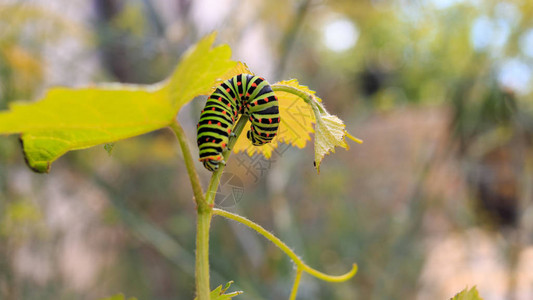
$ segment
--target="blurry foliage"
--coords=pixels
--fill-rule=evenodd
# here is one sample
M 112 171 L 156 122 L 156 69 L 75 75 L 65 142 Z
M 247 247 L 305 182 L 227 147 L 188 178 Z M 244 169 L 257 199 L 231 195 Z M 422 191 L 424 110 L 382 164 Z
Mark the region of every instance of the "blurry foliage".
M 127 32 L 131 34 L 136 38 L 144 38 L 148 32 L 146 32 L 147 26 L 147 21 L 144 17 L 142 8 L 140 3 L 135 2 L 131 5 L 127 5 L 115 16 L 111 20 L 111 27 L 123 31 Z
M 6 203 L 2 217 L 0 220 L 0 235 L 13 241 L 16 243 L 24 243 L 27 239 L 32 238 L 35 233 L 44 230 L 41 228 L 43 221 L 42 213 L 36 205 L 26 200 L 27 201 L 21 200 Z
M 154 9 L 152 1 L 93 0 L 97 21 L 95 25 L 95 32 L 102 62 L 105 66 L 105 70 L 109 73 L 111 81 L 116 81 L 132 83 L 152 83 L 160 80 L 171 71 L 172 66 L 176 65 L 179 55 L 178 46 L 165 39 L 161 26 L 161 16 L 150 12 Z M 143 70 L 141 73 L 135 70 Z M 182 47 L 181 51 L 186 50 Z
M 41 53 L 46 44 L 56 41 L 65 36 L 82 41 L 91 38 L 87 30 L 73 20 L 66 18 L 60 14 L 38 6 L 15 2 L 11 4 L 0 4 L 0 50 L 0 108 L 5 109 L 9 101 L 21 99 L 31 99 L 33 95 L 40 87 L 43 81 L 44 71 L 44 58 Z
M 38 87 L 42 79 L 42 65 L 40 60 L 23 48 L 18 45 L 11 44 L 1 47 L 0 64 L 3 67 L 0 73 L 2 73 L 2 95 L 5 100 L 1 102 L 5 104 L 7 99 L 15 99 L 12 95 L 20 96 L 24 98 L 31 97 L 32 92 L 32 88 Z
M 137 298 L 129 297 L 131 298 L 124 298 L 126 297 L 122 294 L 118 294 L 110 297 L 100 299 L 103 300 L 137 300 Z

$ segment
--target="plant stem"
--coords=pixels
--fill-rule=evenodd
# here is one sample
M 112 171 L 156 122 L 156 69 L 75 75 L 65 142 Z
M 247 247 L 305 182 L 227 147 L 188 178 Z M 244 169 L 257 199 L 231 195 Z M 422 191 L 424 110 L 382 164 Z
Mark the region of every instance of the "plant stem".
M 191 183 L 195 199 L 197 206 L 201 206 L 205 201 L 203 192 L 198 175 L 194 166 L 194 161 L 191 154 L 187 138 L 183 129 L 176 119 L 170 126 L 173 131 L 178 139 L 183 155 L 187 170 Z
M 299 286 L 300 281 L 302 272 L 302 269 L 298 267 L 295 279 L 291 292 L 289 300 L 295 300 L 297 295 L 297 293 Z
M 214 205 L 215 195 L 219 185 L 221 176 L 226 165 L 219 165 L 219 167 L 213 174 L 210 181 L 206 195 L 206 203 L 209 205 Z M 229 138 L 227 149 L 223 153 L 224 161 L 227 163 L 231 152 L 236 142 L 248 120 L 247 116 L 242 115 L 237 122 L 233 129 L 234 136 Z
M 195 268 L 196 270 L 195 274 L 197 298 L 199 300 L 210 300 L 210 285 L 209 262 L 209 231 L 212 214 L 211 209 L 204 210 L 198 207 L 197 218 L 196 252 L 196 264 Z
M 315 121 L 317 125 L 322 122 L 321 114 L 327 113 L 322 105 L 313 94 L 303 91 L 295 87 L 289 85 L 281 84 L 275 84 L 271 85 L 273 92 L 283 92 L 295 95 L 300 98 L 309 105 L 310 105 L 312 109 L 315 116 Z
M 193 190 L 195 201 L 197 205 L 197 224 L 196 247 L 195 278 L 196 284 L 196 292 L 199 300 L 208 300 L 210 292 L 209 265 L 209 228 L 212 215 L 211 208 L 206 202 L 194 164 L 186 136 L 180 124 L 175 120 L 170 126 L 178 139 L 183 155 L 187 170 Z
M 290 257 L 299 269 L 308 273 L 313 276 L 325 281 L 334 282 L 340 282 L 348 280 L 356 274 L 357 270 L 357 265 L 353 263 L 352 269 L 348 272 L 342 275 L 334 276 L 323 273 L 309 266 L 290 249 L 285 243 L 261 226 L 246 218 L 224 210 L 214 208 L 212 212 L 215 215 L 219 215 L 234 220 L 247 226 L 262 235 L 273 243 Z
M 193 190 L 196 204 L 197 204 L 197 223 L 195 275 L 197 300 L 208 300 L 210 296 L 209 252 L 209 232 L 212 215 L 213 206 L 221 175 L 225 166 L 221 164 L 218 170 L 214 172 L 211 178 L 207 192 L 205 196 L 201 187 L 198 175 L 196 171 L 185 133 L 176 119 L 170 126 L 177 137 L 182 151 L 186 166 Z M 224 160 L 227 162 L 232 149 L 245 126 L 247 121 L 247 116 L 241 116 L 233 130 L 235 136 L 231 137 L 228 142 L 228 148 L 223 152 Z
M 314 95 L 311 94 L 303 91 L 295 87 L 288 85 L 276 83 L 277 84 L 272 84 L 271 87 L 274 92 L 284 92 L 289 93 L 295 95 L 299 97 L 307 103 L 313 106 L 312 101 L 313 103 Z

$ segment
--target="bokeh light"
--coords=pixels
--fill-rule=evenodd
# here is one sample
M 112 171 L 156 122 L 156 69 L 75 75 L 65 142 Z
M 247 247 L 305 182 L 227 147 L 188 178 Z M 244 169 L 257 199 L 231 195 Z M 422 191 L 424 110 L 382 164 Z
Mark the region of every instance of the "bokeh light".
M 328 49 L 335 52 L 342 52 L 354 47 L 359 37 L 359 31 L 356 26 L 351 20 L 344 18 L 339 18 L 328 22 L 324 25 L 323 32 L 323 42 Z

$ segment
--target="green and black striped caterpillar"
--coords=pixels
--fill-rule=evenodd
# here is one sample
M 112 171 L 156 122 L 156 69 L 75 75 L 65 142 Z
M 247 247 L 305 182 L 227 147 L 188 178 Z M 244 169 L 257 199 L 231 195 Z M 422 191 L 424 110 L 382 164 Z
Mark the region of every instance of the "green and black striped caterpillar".
M 197 141 L 199 149 L 199 159 L 209 171 L 216 171 L 220 164 L 225 164 L 222 153 L 227 148 L 229 136 L 233 135 L 232 131 L 238 114 L 248 116 L 251 123 L 250 129 L 247 133 L 247 137 L 256 147 L 269 142 L 276 136 L 280 119 L 277 98 L 268 82 L 260 77 L 247 74 L 239 74 L 221 83 L 209 98 L 201 114 L 197 129 Z

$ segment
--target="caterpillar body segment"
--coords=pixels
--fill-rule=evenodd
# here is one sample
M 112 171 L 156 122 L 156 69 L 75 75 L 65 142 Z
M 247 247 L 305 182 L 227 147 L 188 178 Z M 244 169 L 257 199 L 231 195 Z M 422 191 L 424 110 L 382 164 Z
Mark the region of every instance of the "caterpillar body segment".
M 232 130 L 239 115 L 247 116 L 251 123 L 247 136 L 254 146 L 258 146 L 268 143 L 276 136 L 280 120 L 279 114 L 278 101 L 268 82 L 260 77 L 247 74 L 239 74 L 223 82 L 209 97 L 201 114 L 197 129 L 197 141 L 199 149 L 199 159 L 209 171 L 215 171 L 220 164 L 224 164 L 222 153 L 227 147 L 229 136 L 233 135 Z

